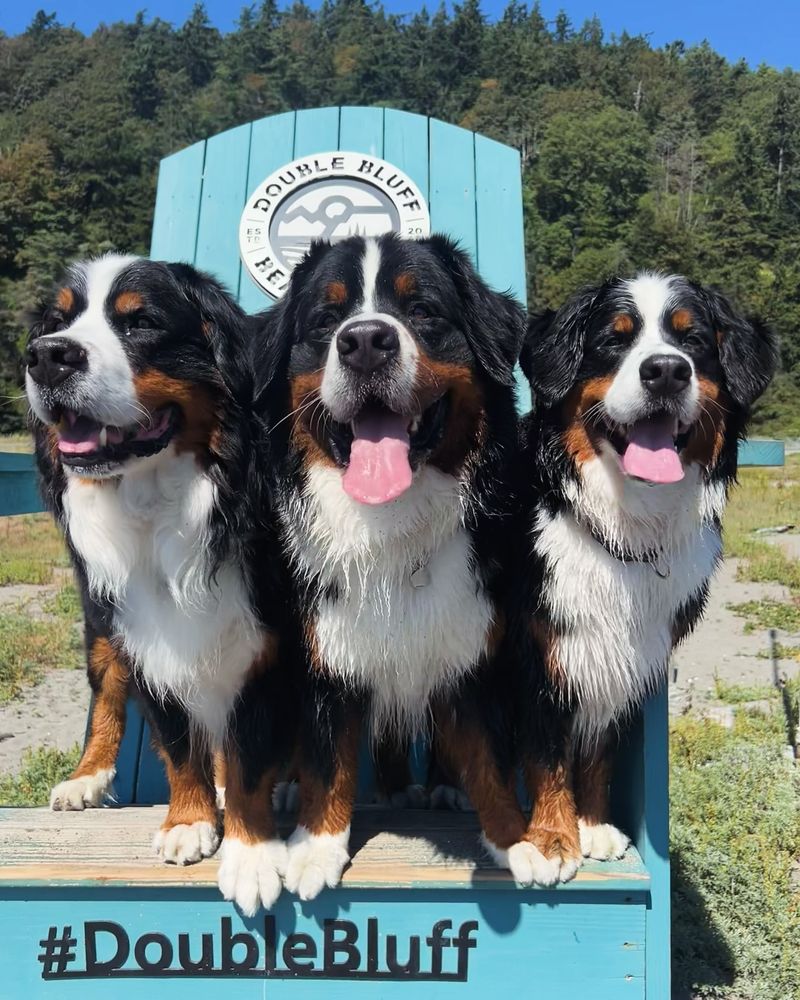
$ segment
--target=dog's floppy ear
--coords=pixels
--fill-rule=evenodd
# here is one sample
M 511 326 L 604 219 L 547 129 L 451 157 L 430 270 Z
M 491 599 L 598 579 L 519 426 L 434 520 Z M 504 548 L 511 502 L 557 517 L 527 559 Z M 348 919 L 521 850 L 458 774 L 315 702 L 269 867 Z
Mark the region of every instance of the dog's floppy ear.
M 245 343 L 246 315 L 233 298 L 217 280 L 187 264 L 170 262 L 166 267 L 178 284 L 184 296 L 199 314 L 202 330 L 211 348 L 217 366 L 222 374 L 241 372 L 245 369 L 243 354 Z
M 712 324 L 718 340 L 720 360 L 728 389 L 734 399 L 741 407 L 748 408 L 766 390 L 775 372 L 778 361 L 778 340 L 773 331 L 759 319 L 745 317 L 737 313 L 729 300 L 715 289 L 703 288 L 702 293 L 708 307 Z
M 524 314 L 522 308 L 511 295 L 494 291 L 481 279 L 468 257 L 453 241 L 443 235 L 433 235 L 426 241 L 451 273 L 465 308 L 465 333 L 471 348 L 482 369 L 495 381 L 505 386 L 514 386 L 514 368 L 517 362 L 524 334 Z
M 530 316 L 520 359 L 520 364 L 535 397 L 546 406 L 552 406 L 565 397 L 571 388 L 583 359 L 586 330 L 593 310 L 602 288 L 592 287 L 579 292 L 556 312 L 550 310 Z

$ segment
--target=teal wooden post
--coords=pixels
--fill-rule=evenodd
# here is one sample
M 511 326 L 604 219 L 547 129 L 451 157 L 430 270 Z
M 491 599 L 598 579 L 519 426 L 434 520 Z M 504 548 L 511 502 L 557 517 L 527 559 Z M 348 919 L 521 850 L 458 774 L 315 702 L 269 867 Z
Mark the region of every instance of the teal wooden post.
M 41 511 L 43 506 L 38 487 L 35 459 L 33 454 L 0 452 L 0 517 Z

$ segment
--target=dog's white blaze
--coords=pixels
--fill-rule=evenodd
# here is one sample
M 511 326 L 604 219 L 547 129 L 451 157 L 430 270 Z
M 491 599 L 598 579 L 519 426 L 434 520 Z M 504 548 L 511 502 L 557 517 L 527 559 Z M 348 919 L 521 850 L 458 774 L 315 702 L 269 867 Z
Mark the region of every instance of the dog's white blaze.
M 666 276 L 646 273 L 624 283 L 624 287 L 632 299 L 643 321 L 641 330 L 619 369 L 604 400 L 605 410 L 612 419 L 622 424 L 633 423 L 647 407 L 647 395 L 640 378 L 640 366 L 645 359 L 655 354 L 672 355 L 685 359 L 693 371 L 689 390 L 683 398 L 680 418 L 686 423 L 693 423 L 699 413 L 699 389 L 694 364 L 690 357 L 664 338 L 662 327 L 663 317 L 668 310 L 674 294 L 671 279 Z
M 207 538 L 209 519 L 215 500 L 215 488 L 189 454 L 176 455 L 172 445 L 153 458 L 130 463 L 122 477 L 97 484 L 71 478 L 64 493 L 65 518 L 73 544 L 85 562 L 91 593 L 108 598 L 114 606 L 114 625 L 145 682 L 158 698 L 170 693 L 184 705 L 197 729 L 215 746 L 220 746 L 231 707 L 247 672 L 263 644 L 240 571 L 232 564 L 223 564 L 214 580 L 208 581 Z
M 362 260 L 362 298 L 360 311 L 368 313 L 376 311 L 377 287 L 377 280 L 381 263 L 381 251 L 378 242 L 374 239 L 366 239 L 365 248 Z
M 332 673 L 366 689 L 373 695 L 372 727 L 379 733 L 386 724 L 411 732 L 423 723 L 432 696 L 450 688 L 475 667 L 486 648 L 487 634 L 492 622 L 492 608 L 475 566 L 468 531 L 464 528 L 462 489 L 458 480 L 426 465 L 417 474 L 410 488 L 396 500 L 380 506 L 361 505 L 342 491 L 340 470 L 316 464 L 309 469 L 306 496 L 285 504 L 282 515 L 287 525 L 292 557 L 301 575 L 318 579 L 322 590 L 331 585 L 339 591 L 333 599 L 322 599 L 316 624 L 317 647 L 322 660 Z
M 394 317 L 388 314 L 376 312 L 357 312 L 351 316 L 335 331 L 328 349 L 324 374 L 320 389 L 320 397 L 335 420 L 347 422 L 353 414 L 353 389 L 350 372 L 340 361 L 336 340 L 339 330 L 354 322 L 375 320 L 393 327 L 397 332 L 400 346 L 398 358 L 393 367 L 391 385 L 387 385 L 382 396 L 384 403 L 391 409 L 401 412 L 408 412 L 414 389 L 419 353 L 416 343 L 407 329 Z
M 547 590 L 549 612 L 558 626 L 558 659 L 577 707 L 575 726 L 579 736 L 590 743 L 634 708 L 663 680 L 673 644 L 672 625 L 677 612 L 711 578 L 721 554 L 721 538 L 711 518 L 721 516 L 725 490 L 706 486 L 696 465 L 689 468 L 682 482 L 654 487 L 626 478 L 617 465 L 597 458 L 581 466 L 583 485 L 572 489 L 571 501 L 579 519 L 571 513 L 538 512 L 537 523 L 540 533 L 536 548 L 546 558 L 551 575 Z M 641 554 L 661 549 L 657 567 L 669 575 L 662 579 L 649 564 L 616 560 L 582 525 L 588 522 L 613 545 Z
M 107 300 L 114 281 L 122 270 L 136 262 L 138 258 L 132 256 L 108 255 L 81 265 L 77 272 L 82 276 L 87 296 L 87 307 L 66 330 L 46 335 L 43 339 L 67 339 L 76 343 L 87 352 L 88 370 L 71 392 L 73 408 L 89 411 L 100 423 L 118 426 L 128 426 L 143 418 L 143 410 L 136 397 L 132 371 L 118 335 L 110 326 L 105 311 Z M 50 419 L 40 406 L 36 384 L 26 372 L 26 391 L 35 414 L 46 423 Z

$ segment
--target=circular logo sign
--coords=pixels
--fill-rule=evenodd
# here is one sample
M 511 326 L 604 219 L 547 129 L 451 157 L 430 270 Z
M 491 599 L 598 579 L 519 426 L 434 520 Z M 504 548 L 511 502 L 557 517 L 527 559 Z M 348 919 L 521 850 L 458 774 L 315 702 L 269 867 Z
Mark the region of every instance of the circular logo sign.
M 424 196 L 407 174 L 387 161 L 359 153 L 341 151 L 313 154 L 286 164 L 263 181 L 249 197 L 240 222 L 240 252 L 247 271 L 260 287 L 277 300 L 286 290 L 292 270 L 316 239 L 336 242 L 352 235 L 374 236 L 390 231 L 412 238 L 430 235 L 430 219 Z

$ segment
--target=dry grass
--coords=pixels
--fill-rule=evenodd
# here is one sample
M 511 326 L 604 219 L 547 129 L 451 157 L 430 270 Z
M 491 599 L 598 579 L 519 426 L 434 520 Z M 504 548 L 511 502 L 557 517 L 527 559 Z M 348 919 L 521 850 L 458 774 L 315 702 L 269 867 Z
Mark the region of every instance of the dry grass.
M 740 471 L 740 487 L 734 490 L 724 519 L 725 552 L 727 556 L 744 559 L 739 575 L 745 579 L 760 582 L 776 582 L 787 586 L 794 592 L 800 594 L 800 561 L 789 558 L 778 546 L 767 542 L 752 533 L 757 529 L 789 524 L 800 526 L 800 455 L 788 456 L 785 468 L 768 469 L 746 468 Z
M 69 559 L 64 542 L 50 515 L 45 514 L 0 518 L 0 586 L 19 583 L 44 584 L 52 581 L 54 567 L 69 567 Z

